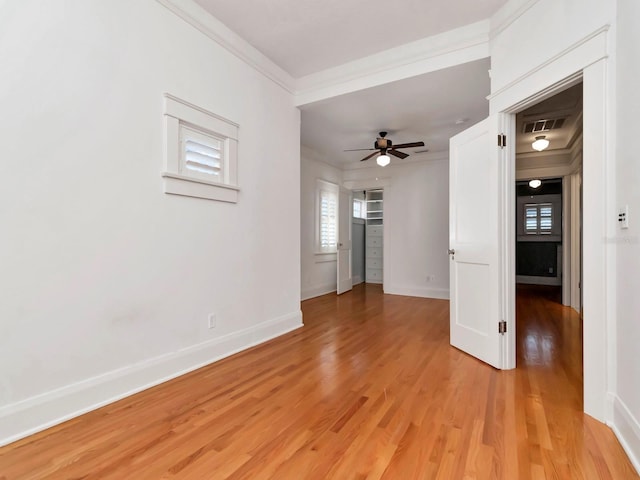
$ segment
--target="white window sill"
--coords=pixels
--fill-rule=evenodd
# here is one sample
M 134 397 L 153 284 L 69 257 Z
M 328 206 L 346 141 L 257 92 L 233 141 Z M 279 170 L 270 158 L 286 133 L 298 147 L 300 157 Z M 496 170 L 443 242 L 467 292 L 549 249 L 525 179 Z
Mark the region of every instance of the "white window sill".
M 164 191 L 165 193 L 227 202 L 232 203 L 237 203 L 239 188 L 235 186 L 217 183 L 195 178 L 168 172 L 162 172 Z
M 319 252 L 321 253 L 316 253 L 314 254 L 315 258 L 315 263 L 324 263 L 333 262 L 337 261 L 337 252 Z

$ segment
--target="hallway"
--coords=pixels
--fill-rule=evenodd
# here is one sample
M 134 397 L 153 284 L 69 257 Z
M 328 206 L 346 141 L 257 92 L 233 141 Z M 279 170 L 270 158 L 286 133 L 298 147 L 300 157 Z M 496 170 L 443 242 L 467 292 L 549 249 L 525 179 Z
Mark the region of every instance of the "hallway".
M 578 315 L 534 289 L 518 288 L 518 369 L 501 373 L 448 345 L 449 301 L 382 294 L 381 286 L 362 284 L 340 297 L 330 294 L 303 302 L 304 328 L 0 449 L 0 480 L 89 478 L 112 479 L 286 479 L 506 479 L 630 479 L 638 478 L 610 429 L 582 413 L 580 321 Z

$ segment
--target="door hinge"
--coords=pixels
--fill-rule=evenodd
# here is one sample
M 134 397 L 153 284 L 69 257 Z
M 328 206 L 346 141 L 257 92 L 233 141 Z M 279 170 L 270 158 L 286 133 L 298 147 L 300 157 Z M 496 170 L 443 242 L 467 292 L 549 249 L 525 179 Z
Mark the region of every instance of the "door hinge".
M 505 334 L 507 331 L 507 322 L 503 320 L 499 322 L 499 333 L 501 334 Z
M 504 134 L 498 134 L 498 146 L 502 148 L 505 148 L 506 146 L 506 135 Z

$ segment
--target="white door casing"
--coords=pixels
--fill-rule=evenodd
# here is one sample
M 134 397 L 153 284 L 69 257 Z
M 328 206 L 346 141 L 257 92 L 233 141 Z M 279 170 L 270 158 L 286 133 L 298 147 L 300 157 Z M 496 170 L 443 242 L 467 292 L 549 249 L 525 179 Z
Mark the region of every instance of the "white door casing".
M 338 203 L 338 233 L 337 256 L 337 294 L 339 295 L 352 289 L 352 268 L 351 264 L 352 244 L 351 224 L 353 203 L 351 191 L 341 187 L 340 189 Z
M 500 235 L 499 172 L 498 163 L 501 157 L 501 151 L 497 144 L 498 115 L 486 119 L 450 139 L 450 253 L 450 324 L 450 341 L 451 345 L 497 368 L 501 368 L 501 335 L 498 330 L 500 318 L 500 282 L 499 243 Z

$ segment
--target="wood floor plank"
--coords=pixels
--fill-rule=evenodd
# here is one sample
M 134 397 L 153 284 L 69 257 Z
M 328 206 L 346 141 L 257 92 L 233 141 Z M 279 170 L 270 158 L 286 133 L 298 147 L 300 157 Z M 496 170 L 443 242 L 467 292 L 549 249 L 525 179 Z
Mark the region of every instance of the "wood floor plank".
M 582 333 L 579 315 L 559 303 L 557 288 L 519 287 L 517 309 L 517 370 L 500 372 L 449 345 L 449 302 L 440 300 L 384 295 L 378 285 L 360 285 L 342 296 L 328 295 L 302 302 L 306 327 L 0 449 L 0 480 L 77 479 L 248 479 L 255 480 L 394 479 L 512 480 L 543 479 L 639 479 L 610 429 L 582 413 Z

